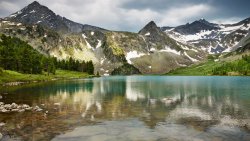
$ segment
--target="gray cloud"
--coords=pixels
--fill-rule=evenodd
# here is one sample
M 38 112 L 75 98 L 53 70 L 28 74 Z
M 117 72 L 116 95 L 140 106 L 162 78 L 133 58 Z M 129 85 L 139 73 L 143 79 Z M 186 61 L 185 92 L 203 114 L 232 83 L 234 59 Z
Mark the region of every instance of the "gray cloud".
M 224 22 L 228 23 L 237 21 L 250 16 L 250 7 L 249 9 L 250 1 L 248 0 L 69 0 L 62 0 L 58 1 L 46 0 L 38 0 L 41 4 L 47 6 L 56 13 L 67 18 L 80 23 L 89 24 L 109 29 L 116 30 L 125 30 L 138 32 L 137 31 L 141 28 L 148 22 L 152 20 L 156 21 L 157 24 L 161 26 L 174 26 L 187 23 L 200 18 L 205 18 L 210 21 L 223 23 Z M 17 11 L 26 6 L 34 0 L 0 0 L 0 17 L 4 17 L 9 15 Z

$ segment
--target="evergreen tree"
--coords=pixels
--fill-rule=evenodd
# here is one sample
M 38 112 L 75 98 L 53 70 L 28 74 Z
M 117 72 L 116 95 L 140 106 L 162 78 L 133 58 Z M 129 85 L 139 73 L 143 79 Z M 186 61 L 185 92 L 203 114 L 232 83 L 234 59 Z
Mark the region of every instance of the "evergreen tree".
M 90 74 L 94 74 L 94 66 L 92 61 L 85 62 L 85 61 L 74 60 L 71 56 L 68 60 L 57 60 L 57 58 L 53 57 L 47 57 L 41 54 L 33 48 L 26 42 L 20 40 L 20 39 L 13 37 L 2 35 L 0 37 L 1 38 L 0 43 L 0 66 L 4 69 L 13 70 L 18 71 L 23 73 L 42 74 L 43 71 L 47 73 L 48 75 L 53 74 L 55 74 L 56 70 L 57 69 L 61 69 L 75 71 L 86 72 Z M 42 29 L 40 32 L 43 33 Z

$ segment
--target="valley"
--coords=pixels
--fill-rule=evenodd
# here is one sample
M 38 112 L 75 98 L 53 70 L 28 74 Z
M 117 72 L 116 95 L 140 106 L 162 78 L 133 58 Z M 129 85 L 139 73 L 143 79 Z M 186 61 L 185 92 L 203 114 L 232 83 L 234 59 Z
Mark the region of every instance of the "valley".
M 121 70 L 119 74 L 123 74 L 122 68 L 125 64 L 129 64 L 143 74 L 165 74 L 176 69 L 189 67 L 189 66 L 202 64 L 209 61 L 208 56 L 224 58 L 216 60 L 216 64 L 222 64 L 226 60 L 233 60 L 228 58 L 234 58 L 236 52 L 240 59 L 242 54 L 248 54 L 250 38 L 249 34 L 250 24 L 250 18 L 246 19 L 234 24 L 221 24 L 211 23 L 203 19 L 198 20 L 187 24 L 174 27 L 158 27 L 154 21 L 152 21 L 145 25 L 138 33 L 119 31 L 113 31 L 99 27 L 74 22 L 64 17 L 57 15 L 47 7 L 42 5 L 35 1 L 19 11 L 12 14 L 0 20 L 0 33 L 5 35 L 19 38 L 26 42 L 39 52 L 44 55 L 57 58 L 59 60 L 67 60 L 70 58 L 81 61 L 92 61 L 94 65 L 94 74 L 99 74 L 103 76 L 111 75 L 114 70 Z M 133 74 L 133 71 L 128 73 L 126 74 Z

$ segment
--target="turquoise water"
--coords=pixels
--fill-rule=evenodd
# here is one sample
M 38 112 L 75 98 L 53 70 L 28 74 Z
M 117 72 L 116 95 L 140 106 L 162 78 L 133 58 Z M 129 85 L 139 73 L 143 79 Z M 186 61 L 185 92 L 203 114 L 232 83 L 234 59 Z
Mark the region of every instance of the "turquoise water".
M 88 79 L 52 82 L 11 88 L 4 88 L 0 90 L 0 94 L 4 97 L 0 101 L 7 103 L 27 104 L 31 106 L 40 106 L 43 110 L 39 112 L 35 111 L 0 113 L 0 123 L 6 123 L 0 128 L 0 132 L 4 135 L 3 140 L 13 139 L 18 140 L 119 140 L 223 140 L 250 140 L 250 77 L 218 77 L 214 76 L 208 77 L 162 76 L 117 76 L 115 77 L 105 77 Z

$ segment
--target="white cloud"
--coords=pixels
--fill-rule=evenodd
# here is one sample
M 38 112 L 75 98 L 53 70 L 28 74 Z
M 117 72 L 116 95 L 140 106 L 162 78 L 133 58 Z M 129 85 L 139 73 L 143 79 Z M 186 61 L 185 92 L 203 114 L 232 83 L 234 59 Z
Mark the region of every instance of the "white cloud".
M 134 31 L 136 32 L 146 25 L 149 21 L 153 20 L 161 26 L 170 26 L 182 24 L 189 20 L 200 18 L 201 15 L 206 15 L 207 12 L 211 12 L 212 7 L 207 4 L 185 5 L 179 5 L 179 7 L 173 7 L 169 9 L 154 10 L 149 8 L 139 9 L 134 9 L 124 8 L 122 5 L 129 1 L 134 1 L 132 0 L 74 0 L 68 1 L 70 0 L 60 0 L 60 2 L 56 1 L 46 0 L 38 0 L 41 4 L 46 6 L 56 13 L 69 19 L 77 22 L 85 24 L 89 24 L 101 27 L 112 30 L 123 30 Z M 33 0 L 26 0 L 25 3 L 29 3 Z M 19 10 L 16 6 L 15 8 L 11 8 L 12 10 L 16 9 Z M 9 13 L 10 14 L 16 11 L 16 10 Z M 19 5 L 20 6 L 20 1 L 18 1 Z M 23 6 L 24 3 L 21 4 Z
M 15 4 L 16 3 L 12 3 L 9 1 L 0 1 L 0 15 L 5 16 L 10 15 L 10 14 L 15 12 L 11 10 L 16 10 L 20 9 L 19 5 Z M 3 14 L 5 15 L 2 15 Z
M 206 15 L 207 12 L 211 12 L 213 11 L 211 6 L 204 4 L 200 4 L 196 5 L 191 5 L 180 7 L 176 7 L 168 10 L 162 15 L 161 15 L 162 17 L 159 23 L 161 25 L 177 25 L 182 24 L 186 21 L 190 19 L 199 18 L 203 15 Z
M 113 1 L 115 0 L 77 0 L 69 2 L 70 1 L 64 0 L 60 1 L 60 3 L 56 2 L 52 2 L 47 0 L 42 0 L 41 3 L 46 5 L 57 13 L 70 19 L 77 22 L 90 24 L 114 30 L 125 30 L 136 31 L 143 27 L 148 21 L 154 20 L 160 25 L 176 25 L 185 23 L 185 20 L 199 17 L 207 12 L 211 11 L 212 8 L 208 5 L 204 4 L 191 5 L 187 5 L 180 7 L 176 7 L 169 9 L 164 10 L 159 12 L 160 11 L 155 11 L 151 9 L 124 9 L 121 5 L 128 0 Z

